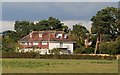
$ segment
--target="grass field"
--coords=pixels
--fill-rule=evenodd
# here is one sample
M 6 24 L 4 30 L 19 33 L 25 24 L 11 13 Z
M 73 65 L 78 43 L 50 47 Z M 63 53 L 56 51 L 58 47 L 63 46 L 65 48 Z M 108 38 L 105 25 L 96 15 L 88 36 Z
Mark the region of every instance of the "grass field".
M 116 60 L 71 60 L 55 59 L 2 59 L 2 72 L 5 73 L 118 73 L 118 61 Z

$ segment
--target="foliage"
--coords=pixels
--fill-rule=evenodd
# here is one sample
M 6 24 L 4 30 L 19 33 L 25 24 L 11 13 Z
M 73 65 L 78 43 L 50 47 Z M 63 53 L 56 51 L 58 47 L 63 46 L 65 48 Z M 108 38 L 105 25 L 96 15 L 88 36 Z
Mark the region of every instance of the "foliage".
M 116 39 L 116 41 L 106 42 L 105 42 L 100 45 L 100 49 L 102 53 L 109 54 L 120 54 L 120 37 L 119 35 Z
M 84 52 L 85 47 L 84 46 L 80 46 L 82 47 L 77 48 L 74 50 L 74 54 L 82 54 L 83 50 Z
M 88 47 L 87 49 L 86 47 L 82 53 L 85 54 L 93 54 L 94 52 L 94 48 L 92 47 Z
M 37 23 L 36 24 L 37 28 L 36 26 L 36 30 L 59 30 L 59 31 L 63 29 L 63 23 L 60 22 L 60 20 L 52 17 L 49 17 L 48 20 L 42 19 L 44 20 L 42 20 Z
M 19 38 L 20 38 L 28 34 L 29 34 L 30 30 L 31 31 L 30 27 L 31 29 L 31 25 L 29 21 L 16 21 L 14 25 L 14 30 L 15 28 L 17 35 L 18 33 Z
M 53 48 L 51 51 L 52 54 L 56 55 L 60 55 L 60 53 L 61 49 L 57 48 Z
M 3 37 L 8 37 L 12 38 L 14 42 L 17 42 L 19 37 L 17 33 L 14 31 L 6 30 L 8 31 L 4 31 L 3 33 Z
M 81 54 L 75 55 L 64 55 L 66 54 L 62 55 L 52 55 L 54 54 L 48 55 L 41 55 L 37 53 L 32 53 L 28 52 L 24 53 L 23 51 L 23 53 L 19 53 L 11 52 L 7 53 L 3 52 L 2 54 L 2 58 L 33 58 L 37 59 L 35 58 L 40 59 L 89 59 L 93 60 L 91 59 L 97 60 L 95 59 L 99 60 L 103 59 L 108 60 L 114 59 L 112 60 L 116 59 L 116 56 L 106 56 L 92 55 L 87 55 L 89 54 L 83 55 L 82 54 L 80 55 Z
M 79 24 L 75 24 L 74 26 L 73 24 L 73 31 L 72 29 L 71 33 L 69 37 L 76 42 L 74 46 L 75 46 L 75 50 L 76 48 L 81 48 L 79 47 L 84 46 L 84 41 L 86 37 L 86 33 L 88 33 L 90 32 L 86 29 L 87 28 Z M 77 50 L 78 50 L 79 49 L 77 49 Z
M 111 52 L 108 48 L 108 46 L 109 42 L 105 42 L 101 44 L 100 47 L 101 53 L 105 54 L 109 54 Z
M 112 39 L 114 39 L 119 35 L 120 31 L 120 25 L 119 27 L 120 23 L 119 21 L 118 21 L 120 17 L 119 15 L 120 15 L 118 12 L 120 12 L 120 10 L 116 8 L 112 7 L 108 7 L 106 8 L 105 8 L 97 12 L 96 15 L 91 18 L 91 20 L 93 23 L 92 22 L 92 26 L 91 30 L 93 34 L 94 34 L 94 33 L 99 35 L 100 34 L 109 34 Z
M 81 40 L 85 38 L 87 32 L 88 33 L 90 32 L 85 28 L 87 27 L 83 27 L 85 26 L 79 24 L 75 24 L 74 26 L 73 24 L 73 31 L 72 29 L 71 33 L 77 36 L 79 36 L 78 40 Z
M 78 54 L 81 53 L 79 54 L 83 53 L 84 49 L 85 49 L 84 44 L 84 42 L 85 38 L 89 35 L 85 35 L 90 32 L 86 29 L 87 28 L 79 24 L 75 24 L 74 26 L 73 24 L 73 30 L 71 32 L 70 38 L 75 41 L 74 48 L 75 49 L 74 52 L 76 54 Z
M 15 43 L 13 39 L 7 36 L 4 36 L 2 40 L 2 48 L 3 52 L 12 52 L 16 51 L 17 47 L 17 43 L 16 42 Z
M 96 34 L 97 37 L 96 38 L 97 38 L 96 40 L 98 41 L 96 41 L 96 47 L 95 50 L 97 50 L 97 51 L 99 50 L 99 53 L 101 53 L 101 50 L 103 53 L 115 54 L 116 53 L 115 51 L 116 49 L 113 49 L 113 48 L 116 48 L 114 46 L 115 44 L 114 42 L 110 42 L 110 41 L 112 41 L 112 40 L 115 41 L 115 39 L 120 35 L 120 15 L 119 12 L 120 12 L 120 9 L 119 8 L 115 8 L 115 7 L 106 7 L 106 8 L 102 9 L 96 13 L 96 15 L 91 18 L 91 21 L 92 21 L 91 33 L 92 32 L 92 34 Z M 111 49 L 107 50 L 106 46 L 107 47 L 107 43 L 102 44 L 103 42 L 110 42 L 110 44 L 108 46 L 110 46 Z M 113 48 L 111 48 L 111 45 Z M 97 42 L 99 42 L 98 44 Z M 101 48 L 99 48 L 101 46 Z M 111 49 L 113 49 L 112 51 Z M 104 46 L 104 45 L 106 45 Z M 98 39 L 98 40 L 97 39 Z M 102 47 L 103 46 L 103 47 Z M 99 49 L 100 49 L 100 50 Z M 115 53 L 114 52 L 115 52 Z

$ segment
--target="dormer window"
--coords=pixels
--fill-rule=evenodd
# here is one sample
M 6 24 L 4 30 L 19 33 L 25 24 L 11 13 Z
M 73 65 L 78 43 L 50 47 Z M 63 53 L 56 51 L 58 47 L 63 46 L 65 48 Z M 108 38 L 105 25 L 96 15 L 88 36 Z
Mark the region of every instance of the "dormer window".
M 62 34 L 57 34 L 56 38 L 62 38 Z
M 68 38 L 67 34 L 65 34 L 64 37 L 66 40 Z

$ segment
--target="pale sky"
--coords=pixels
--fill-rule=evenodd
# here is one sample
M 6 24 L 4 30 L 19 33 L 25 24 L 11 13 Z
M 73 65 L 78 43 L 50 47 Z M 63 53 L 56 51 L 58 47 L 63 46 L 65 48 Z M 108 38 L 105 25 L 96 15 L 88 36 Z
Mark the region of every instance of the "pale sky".
M 52 16 L 59 19 L 60 20 L 71 28 L 75 24 L 81 23 L 88 29 L 90 29 L 91 25 L 91 20 L 90 22 L 91 17 L 95 15 L 97 11 L 98 11 L 104 8 L 109 6 L 118 7 L 118 3 L 117 0 L 113 2 L 112 1 L 114 0 L 106 0 L 105 1 L 108 1 L 109 2 L 104 2 L 104 1 L 104 0 L 99 0 L 96 1 L 102 1 L 102 2 L 95 2 L 94 1 L 95 0 L 91 0 L 92 1 L 94 2 L 87 2 L 87 1 L 91 1 L 90 0 L 85 0 L 84 1 L 84 2 L 81 0 L 81 2 L 77 2 L 80 0 L 74 0 L 74 3 L 73 1 L 72 3 L 73 0 L 70 0 L 71 2 L 60 2 L 61 1 L 63 0 L 56 0 L 56 1 L 60 1 L 58 2 L 54 2 L 55 1 L 53 0 L 49 0 L 49 1 L 53 1 L 53 2 L 46 2 L 47 1 L 47 0 L 43 0 L 45 1 L 45 2 L 35 2 L 36 1 L 38 0 L 34 0 L 34 3 L 33 1 L 32 3 L 33 0 L 28 0 L 30 1 L 28 3 L 27 0 L 23 0 L 25 1 L 27 2 L 15 2 L 15 0 L 6 0 L 2 1 L 2 2 L 2 20 L 0 19 L 2 23 L 1 25 L 0 23 L 0 25 L 2 29 L 0 29 L 0 32 L 7 30 L 14 30 L 14 22 L 18 20 L 22 20 L 35 21 L 35 22 L 40 20 L 43 19 L 48 19 L 48 17 Z M 22 0 L 18 0 L 18 1 L 22 1 Z M 40 0 L 38 1 L 44 1 L 42 0 Z M 65 0 L 67 1 L 69 0 L 67 0 Z

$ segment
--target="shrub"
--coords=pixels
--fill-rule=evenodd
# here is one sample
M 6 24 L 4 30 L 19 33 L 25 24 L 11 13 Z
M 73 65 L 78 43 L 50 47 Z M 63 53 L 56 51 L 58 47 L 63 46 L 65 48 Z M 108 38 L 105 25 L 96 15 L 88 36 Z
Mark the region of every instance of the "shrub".
M 53 48 L 51 51 L 52 54 L 56 55 L 60 55 L 60 53 L 61 49 L 57 48 Z
M 42 55 L 35 53 L 3 53 L 2 56 L 2 58 L 35 58 L 39 59 L 37 58 L 42 59 L 92 59 L 99 60 L 104 59 L 109 60 L 116 59 L 116 57 L 114 56 L 105 56 L 91 55 L 86 55 L 88 54 L 84 55 Z
M 85 49 L 82 53 L 89 54 L 93 53 L 92 54 L 94 53 L 94 48 L 90 47 L 86 48 Z
M 74 50 L 74 54 L 82 54 L 85 48 L 84 46 L 79 47 L 81 48 L 77 48 Z
M 108 49 L 108 47 L 109 43 L 107 42 L 105 42 L 101 44 L 99 48 L 100 48 L 101 53 L 106 54 L 110 54 L 110 49 Z

